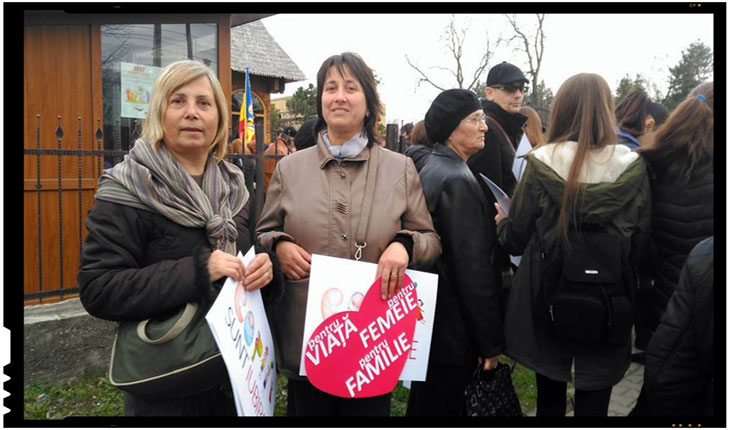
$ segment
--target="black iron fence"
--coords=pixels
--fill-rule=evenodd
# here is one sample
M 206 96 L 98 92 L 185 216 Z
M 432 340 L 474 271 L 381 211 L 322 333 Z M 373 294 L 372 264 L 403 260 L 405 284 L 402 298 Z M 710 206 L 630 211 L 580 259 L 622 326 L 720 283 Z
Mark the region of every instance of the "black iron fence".
M 61 126 L 62 118 L 58 116 L 58 124 L 51 142 L 41 140 L 41 119 L 39 114 L 36 119 L 35 147 L 24 147 L 25 177 L 25 199 L 27 203 L 34 201 L 36 205 L 26 204 L 25 219 L 24 269 L 25 273 L 24 298 L 25 303 L 43 303 L 45 299 L 62 300 L 79 293 L 75 273 L 79 263 L 84 239 L 86 218 L 91 207 L 96 186 L 89 187 L 89 181 L 96 183 L 102 171 L 122 161 L 132 147 L 140 132 L 136 120 L 128 137 L 117 133 L 111 144 L 105 141 L 99 119 L 91 128 L 78 117 L 75 138 L 67 135 Z M 226 154 L 227 161 L 253 159 L 252 219 L 251 225 L 255 225 L 263 205 L 265 197 L 263 166 L 263 159 L 281 159 L 284 155 L 264 155 L 264 144 L 258 138 L 256 154 Z M 47 217 L 50 210 L 54 210 L 53 215 L 59 219 L 57 223 L 44 222 L 44 213 Z M 73 210 L 69 209 L 73 194 L 78 203 Z M 49 167 L 47 160 L 55 158 L 57 168 Z M 69 169 L 69 160 L 75 160 L 77 169 Z M 257 127 L 257 136 L 263 136 L 263 127 Z M 69 230 L 74 237 L 70 244 L 68 235 Z M 55 182 L 57 189 L 50 189 Z M 92 143 L 88 143 L 90 135 Z M 123 145 L 130 149 L 122 149 Z

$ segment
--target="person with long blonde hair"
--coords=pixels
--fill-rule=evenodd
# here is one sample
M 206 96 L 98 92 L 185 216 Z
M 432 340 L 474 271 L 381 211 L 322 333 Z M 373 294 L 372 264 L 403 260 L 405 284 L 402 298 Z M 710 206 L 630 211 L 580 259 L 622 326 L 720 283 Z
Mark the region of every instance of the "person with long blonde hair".
M 506 354 L 537 373 L 537 416 L 565 416 L 567 382 L 572 381 L 575 387 L 575 416 L 607 416 L 612 387 L 622 379 L 630 364 L 631 344 L 633 269 L 643 252 L 650 224 L 650 197 L 649 182 L 643 160 L 628 148 L 617 144 L 613 99 L 606 81 L 597 74 L 580 73 L 567 79 L 556 94 L 545 141 L 527 156 L 528 165 L 514 193 L 508 217 L 497 203 L 497 230 L 500 243 L 510 254 L 523 256 L 513 281 L 505 318 Z M 564 270 L 562 264 L 586 243 L 590 230 L 599 228 L 615 247 L 599 250 L 610 260 L 598 262 L 611 265 L 611 280 L 600 287 L 605 292 L 603 309 L 610 315 L 609 324 L 595 323 L 601 330 L 600 338 L 576 339 L 571 343 L 557 335 L 552 305 L 548 308 L 546 294 L 563 285 L 564 272 L 557 278 L 551 275 L 555 269 Z M 585 328 L 576 324 L 569 329 L 579 332 Z

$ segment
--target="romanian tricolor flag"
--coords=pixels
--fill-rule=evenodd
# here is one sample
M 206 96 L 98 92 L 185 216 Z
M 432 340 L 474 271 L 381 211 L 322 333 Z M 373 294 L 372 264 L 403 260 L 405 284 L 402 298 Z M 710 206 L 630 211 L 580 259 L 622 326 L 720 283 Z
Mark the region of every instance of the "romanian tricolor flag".
M 249 73 L 249 68 L 246 66 L 245 87 L 239 118 L 238 131 L 238 135 L 242 140 L 242 142 L 246 145 L 251 142 L 255 142 L 255 133 L 254 120 Z

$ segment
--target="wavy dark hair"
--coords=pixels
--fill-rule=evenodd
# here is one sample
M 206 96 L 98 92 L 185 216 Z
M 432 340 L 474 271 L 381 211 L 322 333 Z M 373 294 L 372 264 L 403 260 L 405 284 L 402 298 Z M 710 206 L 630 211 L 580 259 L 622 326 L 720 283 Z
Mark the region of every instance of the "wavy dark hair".
M 645 130 L 645 125 L 648 113 L 649 106 L 651 101 L 646 91 L 640 87 L 634 87 L 616 107 L 616 120 L 619 128 L 637 138 L 643 134 Z
M 700 85 L 693 90 L 688 97 L 679 104 L 657 131 L 653 142 L 645 148 L 641 148 L 637 151 L 646 158 L 656 175 L 662 177 L 677 177 L 689 182 L 695 177 L 702 176 L 713 169 L 714 136 L 714 82 L 708 82 Z
M 377 91 L 377 84 L 372 71 L 358 54 L 350 52 L 334 55 L 326 59 L 322 64 L 317 74 L 317 96 L 316 100 L 318 117 L 315 129 L 317 134 L 327 126 L 326 122 L 323 116 L 321 103 L 325 80 L 331 68 L 335 67 L 338 72 L 343 76 L 347 72 L 357 79 L 365 95 L 367 110 L 369 114 L 365 116 L 364 128 L 368 137 L 368 146 L 371 146 L 375 140 L 375 126 L 378 117 L 384 114 L 384 110 Z

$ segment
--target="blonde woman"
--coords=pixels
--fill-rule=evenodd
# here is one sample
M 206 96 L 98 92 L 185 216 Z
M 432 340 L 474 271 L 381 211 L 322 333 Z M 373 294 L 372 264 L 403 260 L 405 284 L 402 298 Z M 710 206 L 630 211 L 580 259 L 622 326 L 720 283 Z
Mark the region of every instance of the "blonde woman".
M 195 61 L 182 61 L 168 65 L 156 79 L 143 133 L 123 162 L 108 170 L 100 177 L 95 204 L 87 220 L 88 235 L 84 246 L 78 275 L 81 302 L 89 313 L 100 318 L 113 321 L 140 320 L 165 316 L 192 302 L 211 304 L 227 276 L 242 281 L 246 289 L 253 290 L 272 284 L 274 277 L 272 260 L 266 252 L 259 253 L 247 268 L 235 256 L 238 251 L 246 252 L 251 245 L 248 221 L 249 197 L 241 170 L 224 160 L 228 133 L 228 102 L 214 73 L 203 64 Z M 225 366 L 221 360 L 219 372 L 204 385 L 192 388 L 197 394 L 180 397 L 173 393 L 168 397 L 146 397 L 125 393 L 125 415 L 137 416 L 154 415 L 178 416 L 189 415 L 237 415 Z

